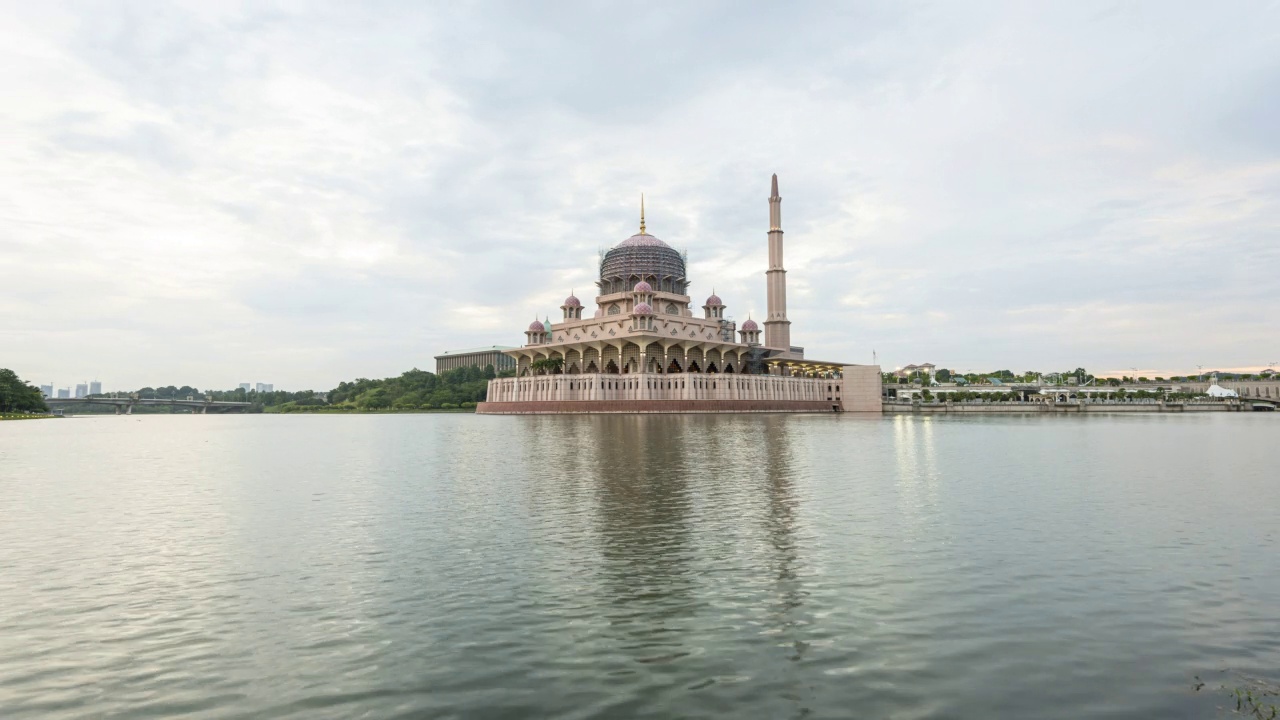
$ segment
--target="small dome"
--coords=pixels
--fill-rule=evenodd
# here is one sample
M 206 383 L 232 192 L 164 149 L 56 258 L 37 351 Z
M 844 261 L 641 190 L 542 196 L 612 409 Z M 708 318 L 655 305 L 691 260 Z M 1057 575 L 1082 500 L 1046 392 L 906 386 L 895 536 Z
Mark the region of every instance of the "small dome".
M 743 325 L 741 329 L 744 331 L 758 331 L 759 327 L 757 323 L 752 319 L 748 319 Z
M 528 331 L 533 332 L 545 332 L 546 330 L 542 322 L 535 320 L 528 326 Z
M 642 280 L 634 286 L 633 291 L 635 293 L 652 293 L 653 291 L 651 286 L 647 282 Z
M 632 312 L 633 315 L 653 315 L 653 308 L 647 303 L 640 303 L 635 306 Z
M 719 296 L 715 294 L 711 294 L 707 299 L 705 305 L 711 307 L 718 307 L 723 306 L 723 302 Z
M 571 294 L 564 302 L 564 306 L 578 308 L 576 307 L 581 307 L 581 302 L 576 296 Z

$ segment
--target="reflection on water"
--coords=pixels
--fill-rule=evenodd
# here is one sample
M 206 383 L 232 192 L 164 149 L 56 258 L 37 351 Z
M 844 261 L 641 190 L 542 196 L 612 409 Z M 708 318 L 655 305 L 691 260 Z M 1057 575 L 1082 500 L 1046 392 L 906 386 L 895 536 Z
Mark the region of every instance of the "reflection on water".
M 5 717 L 620 717 L 1210 717 L 1218 698 L 1191 692 L 1190 678 L 1226 667 L 1264 677 L 1280 661 L 1280 576 L 1273 516 L 1280 494 L 1265 455 L 1277 426 L 1258 416 L 1111 418 L 856 418 L 836 416 L 666 416 L 499 417 L 416 415 L 355 417 L 155 416 L 6 424 L 0 431 L 0 702 Z

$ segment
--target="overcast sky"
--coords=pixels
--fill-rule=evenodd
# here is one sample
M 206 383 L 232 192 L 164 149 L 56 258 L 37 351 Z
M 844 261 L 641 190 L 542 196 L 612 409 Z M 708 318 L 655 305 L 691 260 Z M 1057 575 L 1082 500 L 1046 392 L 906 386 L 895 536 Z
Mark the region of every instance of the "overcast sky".
M 353 3 L 278 5 L 200 1 L 189 3 L 4 3 L 0 30 L 0 362 L 31 382 L 67 385 L 98 376 L 109 390 L 170 383 L 220 389 L 257 381 L 288 389 L 329 389 L 341 380 L 432 368 L 441 350 L 520 343 L 533 317 L 553 317 L 571 289 L 591 305 L 597 253 L 636 232 L 639 193 L 646 193 L 649 232 L 688 252 L 696 306 L 714 287 L 738 322 L 764 311 L 769 175 L 780 175 L 793 341 L 817 359 L 897 365 L 926 362 L 959 369 L 1185 370 L 1261 366 L 1280 358 L 1280 9 L 1275 2 L 1003 3 Z

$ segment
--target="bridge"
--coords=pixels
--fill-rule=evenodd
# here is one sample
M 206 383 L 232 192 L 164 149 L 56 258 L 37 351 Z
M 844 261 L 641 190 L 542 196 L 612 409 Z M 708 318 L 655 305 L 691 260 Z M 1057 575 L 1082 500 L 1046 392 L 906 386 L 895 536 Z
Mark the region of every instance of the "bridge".
M 153 406 L 188 407 L 198 410 L 199 414 L 207 414 L 211 409 L 216 413 L 242 411 L 252 405 L 247 402 L 215 401 L 208 399 L 196 399 L 188 395 L 188 399 L 167 398 L 147 399 L 132 397 L 44 398 L 47 405 L 84 405 L 93 404 L 114 406 L 116 414 L 131 414 L 134 407 L 138 405 Z

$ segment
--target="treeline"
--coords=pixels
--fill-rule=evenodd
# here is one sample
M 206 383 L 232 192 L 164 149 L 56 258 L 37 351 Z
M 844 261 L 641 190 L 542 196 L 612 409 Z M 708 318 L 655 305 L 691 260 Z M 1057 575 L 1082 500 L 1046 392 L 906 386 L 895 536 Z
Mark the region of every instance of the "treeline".
M 397 377 L 381 379 L 360 379 L 341 383 L 326 395 L 311 390 L 260 392 L 242 389 L 204 391 L 192 386 L 147 386 L 131 393 L 110 393 L 106 395 L 135 395 L 142 399 L 186 399 L 243 402 L 251 403 L 248 412 L 339 412 L 397 410 L 420 410 L 470 408 L 485 400 L 488 380 L 498 376 L 491 365 L 482 368 L 474 367 L 457 368 L 440 375 L 414 368 Z M 190 409 L 161 406 L 136 406 L 133 413 L 157 413 L 190 412 Z M 77 407 L 76 413 L 114 412 L 113 407 L 88 405 Z M 32 387 L 36 400 L 40 399 L 40 392 Z
M 166 386 L 147 386 L 131 392 L 102 393 L 103 397 L 136 395 L 139 399 L 152 399 L 203 400 L 209 398 L 215 401 L 246 402 L 250 404 L 247 412 L 269 412 L 274 407 L 290 403 L 324 405 L 321 394 L 311 390 L 260 392 L 238 388 L 227 390 L 204 390 L 188 385 L 181 386 L 170 385 Z M 165 406 L 148 406 L 138 405 L 133 410 L 133 414 L 163 414 L 192 412 L 187 408 L 176 408 Z M 77 414 L 111 413 L 115 410 L 108 406 L 85 405 L 74 409 Z
M 48 408 L 39 389 L 22 381 L 15 372 L 9 369 L 0 369 L 0 412 L 7 413 L 17 413 L 48 412 Z
M 397 377 L 378 380 L 362 378 L 349 382 L 343 382 L 329 393 L 329 408 L 342 410 L 423 409 L 469 408 L 485 400 L 488 380 L 498 377 L 492 365 L 484 367 L 463 367 L 448 371 L 441 375 L 416 369 L 408 371 Z M 322 408 L 292 407 L 287 405 L 280 408 L 283 412 L 312 410 Z

